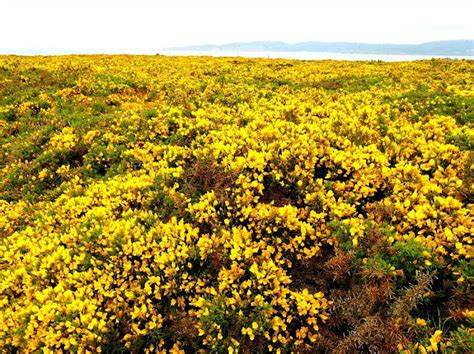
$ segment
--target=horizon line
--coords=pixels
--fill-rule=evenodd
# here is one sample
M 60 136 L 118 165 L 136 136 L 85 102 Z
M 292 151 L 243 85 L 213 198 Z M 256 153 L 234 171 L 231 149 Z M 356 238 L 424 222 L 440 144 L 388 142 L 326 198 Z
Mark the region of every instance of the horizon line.
M 314 40 L 306 41 L 288 42 L 277 40 L 263 40 L 237 41 L 214 44 L 211 43 L 175 46 L 170 46 L 153 49 L 136 48 L 132 49 L 118 48 L 114 49 L 84 48 L 79 49 L 67 48 L 54 48 L 50 49 L 40 48 L 16 48 L 0 49 L 0 55 L 24 55 L 28 56 L 35 55 L 43 55 L 47 56 L 52 55 L 155 55 L 160 54 L 160 51 L 168 51 L 191 50 L 201 47 L 214 47 L 234 45 L 257 44 L 268 44 L 297 45 L 314 43 L 327 44 L 343 44 L 364 45 L 387 46 L 412 46 L 414 47 L 432 43 L 455 42 L 474 42 L 474 39 L 451 39 L 426 41 L 419 43 L 392 43 L 348 41 L 332 41 Z M 442 54 L 422 54 L 367 53 L 346 52 L 349 54 L 391 55 L 422 55 L 426 56 L 435 55 L 444 55 Z M 474 44 L 472 47 L 472 54 L 461 54 L 464 56 L 474 56 Z M 272 50 L 262 50 L 267 51 L 271 52 Z M 260 52 L 261 50 L 256 50 L 256 52 Z M 340 54 L 342 52 L 333 52 Z M 455 54 L 450 56 L 456 56 Z

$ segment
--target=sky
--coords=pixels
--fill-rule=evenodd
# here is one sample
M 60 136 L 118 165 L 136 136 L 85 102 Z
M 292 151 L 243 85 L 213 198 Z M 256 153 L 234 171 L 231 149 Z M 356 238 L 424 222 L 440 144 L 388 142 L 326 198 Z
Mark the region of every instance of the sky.
M 337 41 L 375 43 L 419 43 L 437 40 L 474 39 L 474 27 L 472 17 L 474 13 L 474 0 L 369 0 L 365 1 L 347 0 L 212 0 L 204 1 L 174 0 L 0 0 L 0 53 L 137 53 L 152 54 L 168 47 L 248 41 L 273 40 L 292 43 L 307 41 Z

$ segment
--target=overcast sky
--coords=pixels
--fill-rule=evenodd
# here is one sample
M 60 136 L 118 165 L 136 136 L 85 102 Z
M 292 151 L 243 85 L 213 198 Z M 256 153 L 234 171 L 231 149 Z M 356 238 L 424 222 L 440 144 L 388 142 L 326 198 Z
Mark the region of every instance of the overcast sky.
M 314 41 L 341 41 L 379 43 L 418 43 L 436 40 L 474 38 L 473 14 L 474 10 L 474 0 L 373 0 L 367 1 L 331 0 L 240 0 L 188 1 L 180 0 L 14 0 L 0 0 L 0 52 L 15 52 L 20 53 L 36 51 L 46 53 L 64 52 L 131 53 L 155 53 L 164 47 L 204 44 L 216 44 L 240 41 L 279 40 L 289 42 Z

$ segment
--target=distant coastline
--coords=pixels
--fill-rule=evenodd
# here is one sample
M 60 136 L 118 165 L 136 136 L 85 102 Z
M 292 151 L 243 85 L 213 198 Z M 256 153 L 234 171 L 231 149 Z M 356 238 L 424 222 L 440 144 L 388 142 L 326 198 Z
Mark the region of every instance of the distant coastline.
M 298 52 L 280 51 L 231 51 L 213 50 L 209 51 L 175 50 L 165 50 L 155 54 L 158 55 L 196 57 L 198 56 L 203 57 L 207 56 L 212 57 L 231 57 L 254 58 L 277 59 L 317 60 L 332 60 L 355 61 L 373 61 L 400 62 L 424 60 L 437 59 L 462 60 L 474 60 L 474 56 L 434 55 L 410 55 L 388 54 L 372 54 L 350 53 L 313 52 L 306 52 L 302 51 Z
M 289 43 L 274 41 L 239 42 L 235 43 L 219 44 L 209 44 L 193 46 L 164 48 L 164 51 L 170 51 L 177 52 L 181 51 L 206 52 L 218 52 L 222 51 L 229 52 L 307 52 L 330 53 L 357 54 L 403 55 L 468 56 L 474 56 L 474 40 L 448 40 L 444 41 L 437 41 L 418 44 L 376 44 L 362 43 L 340 42 L 313 42 Z

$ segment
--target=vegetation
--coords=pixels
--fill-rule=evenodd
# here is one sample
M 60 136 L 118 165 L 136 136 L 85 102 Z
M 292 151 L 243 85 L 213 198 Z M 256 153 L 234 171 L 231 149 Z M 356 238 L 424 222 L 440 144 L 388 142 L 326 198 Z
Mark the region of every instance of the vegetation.
M 342 352 L 467 353 L 473 351 L 473 268 L 472 259 L 474 158 L 473 153 L 474 82 L 472 61 L 435 60 L 406 63 L 269 60 L 257 59 L 114 56 L 4 57 L 0 57 L 0 352 L 107 352 L 204 351 L 225 352 Z

